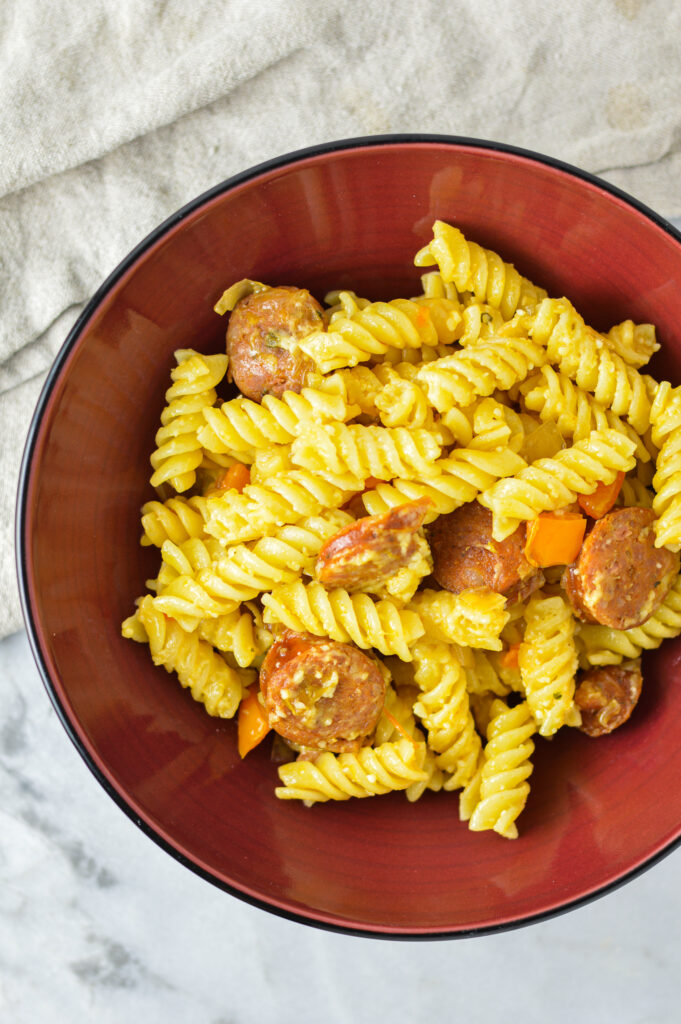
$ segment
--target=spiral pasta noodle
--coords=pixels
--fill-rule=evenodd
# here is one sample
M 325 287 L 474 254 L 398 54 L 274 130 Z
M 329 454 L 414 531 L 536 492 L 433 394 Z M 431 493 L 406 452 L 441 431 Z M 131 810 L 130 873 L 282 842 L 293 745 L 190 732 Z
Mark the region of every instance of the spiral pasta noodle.
M 155 546 L 160 548 L 167 539 L 178 545 L 191 538 L 205 536 L 205 504 L 202 498 L 195 496 L 188 499 L 179 497 L 171 498 L 164 502 L 154 501 L 146 502 L 142 507 L 142 526 L 144 531 L 141 540 L 143 546 Z
M 497 389 L 507 390 L 525 379 L 532 370 L 544 364 L 546 357 L 543 347 L 526 338 L 497 339 L 475 345 L 422 367 L 417 374 L 417 380 L 427 391 L 429 400 L 437 412 L 444 413 L 457 406 L 464 407 L 473 403 L 477 398 L 489 396 Z
M 650 323 L 636 324 L 629 319 L 612 327 L 606 336 L 606 341 L 616 354 L 626 363 L 634 368 L 639 369 L 647 363 L 655 352 L 659 350 L 660 346 L 656 339 L 655 327 Z
M 654 525 L 656 537 L 656 547 L 666 546 L 673 551 L 681 551 L 681 388 L 673 389 L 668 382 L 663 382 L 657 389 L 651 412 L 652 430 L 652 439 L 659 448 L 653 485 L 655 492 L 653 508 L 658 517 Z
M 575 625 L 570 608 L 561 596 L 533 596 L 529 602 L 525 614 L 527 626 L 518 657 L 521 679 L 527 703 L 541 736 L 552 736 L 562 725 L 580 725 L 580 715 L 574 704 L 575 678 L 578 662 L 574 639 Z
M 430 498 L 434 508 L 426 517 L 426 522 L 432 521 L 437 515 L 446 514 L 472 500 L 480 493 L 489 489 L 497 480 L 519 474 L 526 465 L 525 461 L 511 450 L 489 452 L 471 448 L 455 450 L 448 456 L 434 462 L 438 475 L 425 480 L 395 480 L 391 483 L 380 483 L 362 495 L 363 504 L 370 515 L 376 515 L 409 501 L 424 497 Z
M 620 432 L 634 442 L 636 458 L 644 462 L 650 461 L 651 456 L 644 440 L 634 428 L 611 410 L 600 405 L 590 393 L 577 386 L 572 380 L 549 365 L 544 365 L 538 374 L 531 377 L 521 387 L 524 404 L 527 409 L 539 414 L 542 422 L 554 422 L 562 436 L 577 441 L 585 439 L 595 430 L 601 431 L 611 429 Z
M 247 668 L 261 661 L 272 643 L 272 636 L 264 626 L 260 609 L 254 604 L 250 602 L 241 606 L 230 613 L 210 619 L 203 619 L 198 624 L 198 636 L 224 654 L 232 655 L 237 666 L 241 668 Z
M 416 266 L 437 265 L 444 282 L 453 282 L 459 292 L 471 291 L 478 301 L 485 302 L 501 310 L 504 319 L 509 320 L 519 307 L 533 307 L 547 294 L 517 272 L 512 264 L 506 263 L 495 253 L 467 240 L 459 229 L 437 220 L 433 226 L 433 239 L 417 253 L 414 262 Z
M 643 434 L 650 424 L 650 401 L 648 380 L 633 367 L 627 364 L 596 331 L 586 326 L 583 319 L 566 299 L 545 299 L 532 318 L 531 335 L 534 341 L 546 346 L 547 359 L 581 388 L 592 393 L 600 405 L 627 420 L 639 434 Z
M 292 441 L 300 432 L 313 423 L 351 419 L 359 412 L 359 408 L 348 404 L 342 396 L 308 388 L 299 393 L 285 392 L 281 399 L 266 394 L 260 403 L 242 397 L 223 403 L 220 408 L 207 407 L 203 409 L 204 424 L 198 431 L 199 441 L 208 452 L 232 454 L 244 462 L 253 462 L 257 452 L 272 443 L 286 444 Z
M 383 481 L 395 478 L 429 477 L 439 475 L 436 463 L 442 449 L 438 439 L 429 430 L 341 424 L 322 424 L 311 428 L 293 442 L 291 450 L 293 461 L 304 469 L 324 477 L 329 473 L 339 478 L 349 474 L 352 479 L 364 481 L 370 476 Z
M 309 517 L 296 524 L 283 526 L 275 536 L 262 538 L 254 543 L 236 545 L 217 555 L 210 548 L 210 542 L 198 546 L 190 540 L 182 549 L 165 543 L 162 553 L 165 561 L 171 558 L 179 571 L 177 577 L 160 587 L 154 603 L 159 610 L 174 617 L 213 618 L 231 611 L 239 604 L 250 600 L 282 583 L 294 582 L 302 573 L 312 576 L 316 557 L 323 544 L 341 529 L 354 521 L 351 515 L 338 510 L 328 517 Z
M 221 496 L 206 499 L 206 531 L 225 544 L 237 544 L 275 533 L 278 526 L 296 522 L 303 518 L 320 514 L 324 509 L 338 507 L 346 501 L 352 492 L 362 490 L 363 480 L 347 478 L 341 487 L 308 470 L 295 470 L 276 477 L 269 485 L 249 484 L 239 493 L 232 491 Z
M 296 582 L 277 587 L 263 597 L 264 621 L 268 623 L 280 623 L 297 632 L 307 632 L 320 636 L 327 636 L 339 642 L 351 642 L 363 649 L 375 648 L 385 655 L 396 655 L 404 661 L 412 661 L 411 645 L 425 632 L 420 616 L 413 610 L 398 608 L 395 603 L 386 599 L 376 602 L 367 594 L 350 594 L 340 587 L 327 592 L 321 584 Z
M 614 430 L 592 431 L 589 437 L 560 452 L 553 458 L 541 459 L 519 472 L 516 477 L 498 481 L 480 496 L 479 502 L 494 513 L 494 540 L 504 540 L 522 521 L 535 518 L 541 512 L 559 509 L 573 502 L 579 494 L 591 494 L 599 482 L 611 483 L 619 471 L 626 472 L 633 468 L 635 462 L 633 441 Z
M 413 709 L 428 731 L 428 744 L 436 754 L 435 763 L 449 775 L 443 786 L 448 790 L 467 785 L 475 773 L 481 750 L 481 743 L 470 711 L 465 672 L 454 650 L 448 644 L 420 642 L 414 646 L 415 680 L 422 692 Z
M 154 472 L 151 478 L 151 485 L 156 487 L 168 482 L 176 492 L 182 492 L 191 488 L 196 481 L 196 471 L 203 459 L 203 447 L 198 438 L 198 431 L 203 425 L 203 409 L 214 404 L 218 395 L 215 389 L 227 371 L 228 360 L 226 355 L 214 355 L 204 356 L 192 350 L 178 350 L 175 355 L 178 364 L 171 373 L 173 383 L 166 393 L 166 406 L 161 415 L 161 426 L 156 435 L 156 449 L 152 454 L 150 460 Z
M 602 696 L 624 713 L 610 716 L 608 728 L 622 724 L 631 709 L 614 696 L 620 688 L 635 703 L 641 654 L 681 634 L 681 583 L 676 554 L 652 548 L 652 523 L 657 547 L 681 551 L 681 390 L 641 372 L 658 347 L 653 325 L 624 320 L 605 334 L 590 327 L 567 298 L 551 298 L 495 252 L 467 239 L 457 227 L 436 221 L 431 241 L 416 254 L 423 294 L 376 303 L 347 288 L 327 293 L 325 311 L 306 289 L 242 279 L 226 290 L 214 308 L 220 314 L 233 311 L 227 331 L 227 356 L 178 349 L 151 461 L 157 498 L 142 505 L 142 546 L 158 548 L 157 574 L 122 627 L 123 636 L 148 646 L 154 664 L 174 674 L 211 715 L 230 718 L 239 710 L 238 749 L 243 757 L 273 729 L 272 759 L 280 765 L 276 797 L 310 804 L 402 792 L 410 803 L 430 792 L 459 790 L 459 817 L 474 831 L 490 830 L 512 839 L 529 794 L 534 744 L 572 726 L 594 736 L 589 715 Z M 232 394 L 225 402 L 216 395 L 229 363 Z M 639 622 L 652 607 L 657 609 L 635 629 L 613 629 L 604 622 Z
M 364 747 L 355 754 L 343 753 L 337 755 L 327 752 L 321 754 L 314 763 L 305 760 L 280 766 L 278 771 L 282 786 L 275 789 L 275 795 L 281 799 L 299 799 L 312 803 L 331 800 L 345 800 L 351 797 L 363 798 L 405 789 L 414 784 L 427 779 L 427 773 L 423 770 L 426 754 L 426 745 L 409 739 L 401 739 L 393 743 L 385 743 L 375 748 Z
M 515 822 L 526 803 L 530 787 L 527 781 L 533 769 L 530 759 L 534 751 L 534 744 L 531 738 L 536 728 L 530 709 L 525 701 L 511 709 L 502 699 L 496 699 L 491 706 L 491 717 L 487 731 L 487 739 L 479 779 L 473 779 L 471 785 L 479 784 L 479 795 L 470 814 L 469 827 L 472 831 L 492 829 L 507 838 L 517 838 L 518 832 Z
M 194 700 L 202 703 L 210 715 L 225 718 L 233 717 L 241 700 L 245 688 L 255 680 L 254 672 L 232 669 L 211 646 L 200 638 L 197 633 L 185 632 L 178 623 L 168 618 L 154 608 L 152 597 L 146 596 L 140 602 L 135 616 L 147 634 L 149 646 L 154 663 L 176 673 L 182 686 L 189 689 Z M 123 623 L 123 635 L 134 627 Z
M 428 305 L 405 299 L 397 299 L 390 302 L 376 302 L 357 309 L 349 316 L 342 311 L 333 315 L 326 331 L 313 332 L 299 342 L 298 347 L 314 361 L 319 371 L 324 374 L 343 367 L 354 366 L 375 356 L 384 356 L 389 350 L 418 349 L 424 346 L 436 347 L 443 339 L 439 338 Z M 452 310 L 456 313 L 456 303 Z

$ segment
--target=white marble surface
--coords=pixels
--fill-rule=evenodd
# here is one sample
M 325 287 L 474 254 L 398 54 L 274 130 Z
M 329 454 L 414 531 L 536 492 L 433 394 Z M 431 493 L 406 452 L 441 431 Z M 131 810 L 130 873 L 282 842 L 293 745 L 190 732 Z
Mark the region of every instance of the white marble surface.
M 548 922 L 495 936 L 427 943 L 382 941 L 333 934 L 282 920 L 219 891 L 177 863 L 134 826 L 96 783 L 57 719 L 36 670 L 24 632 L 0 642 L 0 1021 L 6 1024 L 73 1024 L 80 1021 L 113 1024 L 141 1019 L 147 1024 L 305 1024 L 376 1021 L 415 1022 L 444 1018 L 482 1024 L 514 1012 L 527 1022 L 647 1024 L 678 1024 L 681 1004 L 681 851 L 674 852 L 648 872 L 606 897 Z

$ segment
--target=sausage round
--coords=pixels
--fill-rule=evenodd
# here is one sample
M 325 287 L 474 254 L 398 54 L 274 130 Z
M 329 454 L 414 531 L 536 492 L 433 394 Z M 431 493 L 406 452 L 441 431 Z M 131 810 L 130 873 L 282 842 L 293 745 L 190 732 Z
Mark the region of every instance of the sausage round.
M 582 674 L 574 696 L 575 704 L 579 707 L 582 718 L 581 731 L 592 737 L 597 737 L 611 732 L 627 720 L 638 700 L 641 691 L 642 679 L 639 660 L 618 665 L 592 669 Z
M 543 573 L 528 562 L 524 554 L 525 538 L 525 523 L 521 524 L 510 536 L 500 542 L 494 541 L 492 536 L 493 514 L 474 500 L 448 514 L 440 516 L 428 529 L 427 533 L 434 562 L 433 575 L 441 587 L 454 593 L 469 589 L 485 587 L 505 595 L 511 602 L 528 596 L 544 582 Z
M 288 286 L 279 286 L 251 294 L 240 300 L 231 313 L 227 331 L 226 344 L 231 377 L 245 396 L 259 402 L 266 393 L 279 397 L 287 390 L 298 392 L 305 386 L 307 376 L 314 370 L 314 362 L 300 350 L 287 347 L 293 341 L 301 339 L 313 331 L 324 329 L 322 307 L 307 290 Z
M 664 601 L 679 570 L 680 555 L 654 545 L 655 537 L 653 527 L 656 517 L 651 508 L 630 507 L 614 510 L 597 520 L 584 542 L 576 562 L 565 570 L 563 584 L 575 611 L 582 619 L 622 630 L 642 625 Z
M 305 748 L 338 752 L 355 752 L 373 731 L 384 706 L 386 684 L 384 676 L 376 662 L 353 645 L 285 630 L 277 638 L 265 657 L 260 673 L 260 686 L 270 726 L 285 739 Z
M 345 527 L 327 541 L 320 550 L 316 565 L 316 573 L 319 581 L 328 587 L 341 587 L 351 591 L 359 586 L 366 590 L 375 587 L 422 555 L 422 549 L 426 547 L 418 533 L 432 504 L 430 499 L 422 498 L 391 509 L 386 513 L 363 518 Z

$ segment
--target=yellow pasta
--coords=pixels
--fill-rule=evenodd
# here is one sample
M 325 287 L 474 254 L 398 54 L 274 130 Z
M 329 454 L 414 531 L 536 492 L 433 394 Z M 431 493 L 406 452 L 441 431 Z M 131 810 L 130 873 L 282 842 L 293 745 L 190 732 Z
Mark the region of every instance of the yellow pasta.
M 279 799 L 299 799 L 311 803 L 379 795 L 398 790 L 405 790 L 413 784 L 427 779 L 427 774 L 423 769 L 426 756 L 426 745 L 409 739 L 401 739 L 393 743 L 385 743 L 375 748 L 363 747 L 357 754 L 343 753 L 337 755 L 327 752 L 323 753 L 313 762 L 304 760 L 280 766 L 278 773 L 283 785 L 274 790 Z
M 363 481 L 369 477 L 384 480 L 396 478 L 433 477 L 439 475 L 436 462 L 441 452 L 441 445 L 433 433 L 424 429 L 391 428 L 372 426 L 336 424 L 322 424 L 311 428 L 293 442 L 291 451 L 294 463 L 324 478 L 328 474 L 339 478 L 348 475 L 354 479 Z
M 651 414 L 652 428 L 652 439 L 659 449 L 653 483 L 654 490 L 653 509 L 659 518 L 655 523 L 656 547 L 666 546 L 673 551 L 681 550 L 681 388 L 673 389 L 668 382 L 662 382 L 656 391 Z
M 332 315 L 326 331 L 313 332 L 299 343 L 299 348 L 315 362 L 319 371 L 324 374 L 343 367 L 350 367 L 376 356 L 384 356 L 389 349 L 419 349 L 425 346 L 435 346 L 447 340 L 450 334 L 438 338 L 437 328 L 427 304 L 421 305 L 406 299 L 397 299 L 390 302 L 376 302 L 355 310 L 349 315 L 340 311 Z M 457 303 L 452 303 L 452 312 L 457 313 Z
M 203 448 L 197 434 L 204 423 L 203 410 L 213 405 L 217 397 L 215 389 L 227 371 L 228 360 L 226 355 L 214 355 L 204 356 L 192 350 L 178 350 L 175 354 L 177 365 L 171 374 L 173 383 L 166 393 L 167 404 L 161 416 L 162 425 L 156 435 L 156 449 L 151 456 L 150 461 L 154 472 L 151 478 L 152 486 L 157 487 L 164 483 L 169 483 L 175 491 L 182 492 L 191 488 L 196 481 L 196 471 L 203 459 Z
M 243 462 L 253 462 L 257 452 L 273 443 L 286 445 L 313 423 L 351 419 L 360 411 L 358 407 L 348 404 L 341 394 L 331 394 L 307 387 L 299 394 L 289 391 L 280 399 L 268 394 L 258 403 L 242 397 L 223 403 L 220 408 L 207 407 L 203 409 L 204 423 L 198 431 L 198 438 L 203 447 L 210 453 L 225 453 L 235 455 Z
M 266 485 L 250 484 L 240 493 L 229 491 L 221 496 L 206 499 L 206 531 L 225 544 L 237 544 L 275 533 L 279 526 L 289 523 L 294 523 L 303 518 L 317 515 L 327 508 L 336 508 L 343 504 L 353 492 L 362 490 L 363 480 L 347 476 L 339 486 L 315 473 L 301 469 L 279 475 Z
M 409 610 L 417 613 L 423 625 L 425 640 L 452 643 L 469 647 L 500 651 L 502 646 L 500 635 L 509 618 L 504 596 L 488 589 L 470 590 L 458 594 L 427 589 L 416 594 L 408 606 Z
M 436 753 L 435 764 L 449 774 L 443 786 L 447 790 L 459 788 L 468 784 L 474 775 L 481 750 L 481 743 L 471 714 L 466 686 L 466 674 L 455 650 L 448 644 L 421 642 L 414 646 L 415 680 L 422 693 L 413 708 L 428 731 L 428 745 Z
M 433 239 L 417 253 L 414 262 L 417 267 L 437 264 L 444 283 L 453 282 L 459 292 L 470 291 L 479 300 L 500 309 L 505 319 L 510 319 L 518 308 L 532 308 L 547 294 L 518 273 L 512 265 L 505 262 L 495 253 L 467 240 L 458 228 L 437 220 L 433 226 Z
M 531 738 L 536 728 L 530 709 L 524 702 L 510 709 L 504 701 L 497 699 L 492 705 L 483 760 L 479 779 L 474 781 L 479 784 L 479 793 L 469 817 L 469 828 L 474 831 L 492 829 L 508 839 L 517 838 L 518 832 L 515 822 L 525 805 L 530 787 L 527 781 L 533 769 L 530 759 L 534 751 L 534 744 Z
M 521 386 L 525 408 L 539 414 L 543 422 L 554 422 L 562 436 L 577 441 L 586 439 L 595 430 L 601 431 L 611 429 L 618 431 L 634 442 L 636 458 L 644 462 L 650 461 L 651 456 L 644 440 L 634 428 L 611 410 L 600 405 L 590 393 L 577 386 L 569 377 L 546 365 Z
M 614 430 L 592 431 L 588 438 L 558 453 L 551 459 L 541 459 L 519 472 L 516 477 L 498 481 L 480 496 L 479 502 L 494 513 L 494 540 L 502 540 L 514 531 L 520 522 L 532 519 L 542 512 L 555 510 L 568 505 L 580 494 L 591 494 L 600 482 L 611 483 L 620 471 L 626 472 L 633 468 L 635 462 L 633 441 Z
M 543 347 L 526 338 L 515 337 L 504 339 L 496 339 L 476 345 L 423 366 L 418 372 L 417 380 L 427 391 L 430 402 L 438 412 L 445 413 L 455 407 L 464 407 L 473 403 L 477 398 L 491 395 L 497 389 L 507 390 L 525 379 L 531 371 L 543 365 L 547 356 Z
M 395 480 L 390 483 L 378 483 L 376 487 L 364 493 L 362 497 L 363 504 L 370 515 L 380 514 L 403 503 L 425 497 L 429 498 L 434 506 L 426 518 L 426 522 L 432 521 L 437 515 L 446 514 L 475 498 L 478 494 L 491 488 L 495 481 L 518 474 L 526 467 L 525 461 L 511 450 L 499 451 L 482 451 L 476 448 L 453 450 L 450 455 L 435 461 L 434 466 L 438 469 L 438 474 L 425 480 Z
M 665 640 L 681 635 L 681 576 L 677 576 L 669 593 L 661 605 L 643 625 L 625 630 L 617 630 L 604 625 L 585 623 L 579 625 L 576 640 L 581 659 L 586 666 L 600 666 L 620 663 L 624 660 L 632 660 L 638 658 L 643 651 L 657 649 Z
M 386 599 L 376 602 L 368 594 L 350 594 L 340 587 L 327 592 L 321 584 L 314 582 L 307 584 L 299 582 L 276 587 L 262 598 L 265 607 L 264 622 L 281 623 L 293 630 L 327 637 L 340 642 L 351 642 L 363 649 L 375 648 L 384 655 L 396 655 L 405 661 L 412 661 L 411 644 L 425 633 L 421 618 L 415 610 L 398 608 L 396 604 Z
M 156 610 L 151 597 L 147 596 L 140 601 L 135 617 L 146 633 L 154 663 L 176 673 L 182 686 L 190 690 L 193 698 L 203 704 L 210 715 L 225 718 L 233 717 L 241 700 L 245 688 L 255 680 L 255 673 L 245 670 L 236 670 L 230 667 L 213 648 L 196 633 L 186 632 L 180 625 Z M 124 635 L 134 635 L 136 627 L 127 620 L 122 627 Z
M 142 519 L 143 535 L 140 542 L 144 546 L 153 545 L 160 548 L 167 539 L 178 545 L 193 537 L 205 537 L 205 503 L 202 498 L 194 496 L 188 499 L 179 497 L 171 498 L 164 502 L 154 501 L 146 502 L 142 507 Z
M 304 289 L 279 288 L 245 278 L 228 288 L 214 308 L 223 315 L 249 296 L 251 313 L 266 296 L 264 322 L 239 324 L 237 344 L 227 338 L 228 356 L 179 349 L 151 461 L 158 498 L 142 505 L 142 545 L 159 549 L 159 566 L 134 614 L 122 623 L 122 636 L 149 646 L 153 663 L 174 674 L 212 716 L 232 718 L 262 668 L 263 735 L 269 724 L 293 753 L 280 768 L 276 797 L 310 804 L 402 792 L 410 803 L 430 792 L 459 790 L 459 815 L 472 831 L 490 830 L 513 839 L 528 796 L 535 736 L 550 738 L 566 726 L 590 731 L 589 710 L 579 672 L 635 660 L 681 632 L 681 574 L 653 615 L 635 629 L 619 630 L 576 618 L 579 594 L 561 559 L 575 559 L 569 542 L 547 551 L 535 542 L 571 517 L 637 506 L 654 509 L 656 546 L 681 551 L 681 390 L 640 372 L 659 347 L 652 325 L 625 319 L 604 335 L 590 327 L 567 298 L 551 298 L 493 251 L 467 239 L 456 226 L 435 221 L 432 239 L 415 255 L 415 266 L 437 268 L 421 274 L 421 295 L 376 302 L 346 288 L 327 293 L 325 312 Z M 217 389 L 228 367 L 239 381 L 240 343 L 248 353 L 257 401 L 243 394 L 218 402 Z M 288 379 L 267 350 L 274 328 L 278 346 L 289 351 L 296 369 Z M 518 583 L 500 581 L 518 561 Z M 646 513 L 630 513 L 619 520 L 646 521 Z M 253 689 L 242 715 L 253 711 Z
M 560 595 L 552 596 L 534 595 L 529 602 L 525 614 L 527 626 L 518 658 L 522 684 L 528 706 L 541 736 L 552 736 L 563 725 L 580 725 L 580 715 L 574 704 L 575 680 L 578 662 L 574 638 L 575 625 L 571 611 L 566 601 Z

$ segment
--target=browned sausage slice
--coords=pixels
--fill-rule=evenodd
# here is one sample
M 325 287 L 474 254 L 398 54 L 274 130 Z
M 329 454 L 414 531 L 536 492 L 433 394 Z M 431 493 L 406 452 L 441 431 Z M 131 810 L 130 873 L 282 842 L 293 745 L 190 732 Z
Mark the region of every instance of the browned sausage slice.
M 505 595 L 510 601 L 526 598 L 545 581 L 542 572 L 528 562 L 524 554 L 525 538 L 525 523 L 502 542 L 494 541 L 492 535 L 493 516 L 490 511 L 474 501 L 440 517 L 428 528 L 427 533 L 434 561 L 433 575 L 442 588 L 457 594 L 468 589 L 485 587 Z
M 580 709 L 582 718 L 581 731 L 592 737 L 597 737 L 613 731 L 628 719 L 640 695 L 642 683 L 640 660 L 591 670 L 582 674 L 574 696 L 575 703 Z
M 383 514 L 366 517 L 348 525 L 328 540 L 321 549 L 316 564 L 318 580 L 328 587 L 341 587 L 351 591 L 359 587 L 368 590 L 380 584 L 419 556 L 426 546 L 417 534 L 432 504 L 430 498 L 422 498 L 391 509 Z
M 291 342 L 304 337 L 313 331 L 324 329 L 322 307 L 307 290 L 288 286 L 280 286 L 259 291 L 242 298 L 231 313 L 227 331 L 226 344 L 231 377 L 245 396 L 259 402 L 265 393 L 280 397 L 287 390 L 300 392 L 314 366 L 311 359 L 294 346 L 291 351 Z
M 564 572 L 563 583 L 574 610 L 583 620 L 599 623 L 617 629 L 627 629 L 643 624 L 663 602 L 679 569 L 680 555 L 654 546 L 655 537 L 653 527 L 656 517 L 652 509 L 636 507 L 613 510 L 596 522 L 584 542 L 576 562 Z
M 267 653 L 260 671 L 260 685 L 270 726 L 285 739 L 307 748 L 337 752 L 356 751 L 374 730 L 384 704 L 386 683 L 384 675 L 375 661 L 354 646 L 284 629 Z

